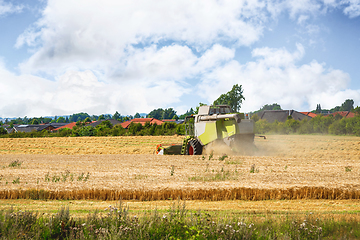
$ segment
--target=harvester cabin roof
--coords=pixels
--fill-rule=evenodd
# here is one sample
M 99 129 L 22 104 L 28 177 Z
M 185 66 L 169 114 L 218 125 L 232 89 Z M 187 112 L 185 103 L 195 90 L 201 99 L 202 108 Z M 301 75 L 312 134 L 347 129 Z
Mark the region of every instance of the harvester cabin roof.
M 230 106 L 226 105 L 214 105 L 216 106 L 211 105 L 209 106 L 200 106 L 199 108 L 198 115 L 205 115 L 222 114 L 226 114 L 231 113 L 231 109 Z

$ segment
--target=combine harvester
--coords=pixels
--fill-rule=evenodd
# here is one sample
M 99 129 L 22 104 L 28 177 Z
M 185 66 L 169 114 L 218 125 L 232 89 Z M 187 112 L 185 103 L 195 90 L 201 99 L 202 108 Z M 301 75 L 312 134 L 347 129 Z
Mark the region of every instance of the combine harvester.
M 201 155 L 206 149 L 210 149 L 216 146 L 226 146 L 235 152 L 240 152 L 248 150 L 253 147 L 254 137 L 254 124 L 253 120 L 247 119 L 241 119 L 240 114 L 231 114 L 231 108 L 227 105 L 217 105 L 215 106 L 200 106 L 197 115 L 189 116 L 185 118 L 185 137 L 182 145 L 175 145 L 175 144 L 165 147 L 159 144 L 156 149 L 156 153 L 162 155 L 171 155 L 175 154 L 182 155 Z

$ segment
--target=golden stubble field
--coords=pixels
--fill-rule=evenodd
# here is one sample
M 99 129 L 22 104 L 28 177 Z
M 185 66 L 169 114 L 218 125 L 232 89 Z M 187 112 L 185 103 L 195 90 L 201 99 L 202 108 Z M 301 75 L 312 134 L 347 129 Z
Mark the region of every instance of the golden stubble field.
M 220 161 L 223 152 L 215 152 L 211 159 L 209 155 L 199 156 L 158 156 L 153 154 L 157 143 L 181 143 L 182 136 L 156 137 L 102 137 L 11 139 L 0 139 L 0 209 L 14 208 L 24 210 L 35 210 L 46 213 L 56 212 L 61 206 L 68 205 L 73 214 L 83 216 L 95 209 L 103 210 L 110 205 L 116 205 L 120 196 L 132 210 L 137 211 L 153 209 L 168 209 L 178 197 L 185 200 L 188 209 L 199 209 L 226 214 L 246 213 L 253 214 L 307 214 L 313 212 L 324 217 L 357 217 L 360 210 L 360 137 L 310 135 L 268 135 L 267 139 L 255 138 L 256 149 L 252 155 L 231 155 Z M 269 199 L 265 201 L 246 201 L 245 200 L 262 200 Z M 139 201 L 137 200 L 159 200 L 157 201 Z
M 230 155 L 221 161 L 222 152 L 216 152 L 211 159 L 209 155 L 199 156 L 159 156 L 154 154 L 155 146 L 159 143 L 181 143 L 182 136 L 142 137 L 93 137 L 69 138 L 0 139 L 0 191 L 33 189 L 49 191 L 83 191 L 87 190 L 130 191 L 146 192 L 151 191 L 181 191 L 222 190 L 239 188 L 252 189 L 297 189 L 305 187 L 347 190 L 356 192 L 360 190 L 360 138 L 356 137 L 311 135 L 269 135 L 266 139 L 256 138 L 255 142 L 256 148 L 252 156 L 238 155 Z M 22 165 L 13 167 L 8 166 L 15 160 Z

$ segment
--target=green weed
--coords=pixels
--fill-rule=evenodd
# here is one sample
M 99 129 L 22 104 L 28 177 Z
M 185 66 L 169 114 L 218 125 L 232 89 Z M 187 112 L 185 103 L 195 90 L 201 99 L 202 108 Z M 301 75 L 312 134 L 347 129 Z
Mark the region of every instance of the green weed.
M 259 169 L 257 168 L 255 168 L 255 164 L 253 164 L 252 166 L 251 164 L 250 173 L 258 173 L 259 171 Z
M 14 184 L 20 184 L 20 177 L 18 177 L 11 182 Z
M 345 166 L 345 172 L 351 172 L 352 171 L 352 167 L 350 166 Z
M 8 166 L 9 167 L 20 167 L 23 162 L 19 160 L 15 160 L 11 162 Z

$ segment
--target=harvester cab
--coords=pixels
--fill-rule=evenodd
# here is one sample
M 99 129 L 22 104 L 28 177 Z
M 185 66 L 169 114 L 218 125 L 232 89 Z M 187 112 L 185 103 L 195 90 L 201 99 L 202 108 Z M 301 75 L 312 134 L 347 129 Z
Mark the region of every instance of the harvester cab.
M 200 155 L 208 148 L 215 145 L 227 145 L 232 150 L 236 152 L 253 144 L 254 138 L 254 124 L 253 120 L 247 119 L 242 119 L 239 113 L 231 113 L 231 108 L 227 105 L 218 105 L 214 106 L 200 106 L 199 109 L 198 114 L 185 117 L 185 136 L 182 145 L 172 145 L 166 148 L 159 144 L 156 150 L 156 154 L 170 154 L 193 155 Z

